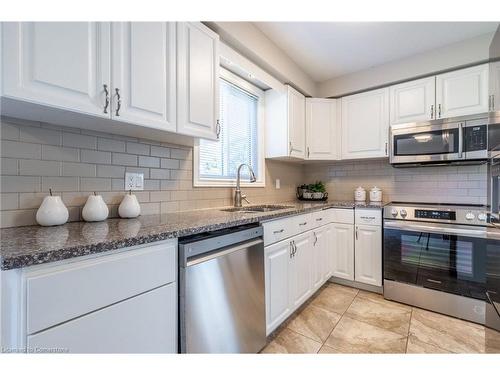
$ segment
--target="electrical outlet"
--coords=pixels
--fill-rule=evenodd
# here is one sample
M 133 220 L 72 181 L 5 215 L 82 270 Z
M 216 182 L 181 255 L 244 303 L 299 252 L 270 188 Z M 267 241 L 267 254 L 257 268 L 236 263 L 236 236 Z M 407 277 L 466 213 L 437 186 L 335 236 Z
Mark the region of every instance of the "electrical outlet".
M 275 185 L 276 189 L 280 189 L 280 179 L 276 179 L 275 181 Z
M 144 190 L 144 174 L 142 173 L 131 173 L 127 172 L 126 174 L 125 172 L 125 190 Z

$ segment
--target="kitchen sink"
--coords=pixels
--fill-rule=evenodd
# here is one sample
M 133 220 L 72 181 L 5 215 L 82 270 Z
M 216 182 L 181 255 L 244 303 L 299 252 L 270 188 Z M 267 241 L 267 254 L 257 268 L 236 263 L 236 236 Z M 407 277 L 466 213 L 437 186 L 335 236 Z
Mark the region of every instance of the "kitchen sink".
M 231 212 L 268 212 L 285 209 L 292 208 L 294 207 L 292 206 L 280 205 L 258 205 L 254 206 L 236 207 L 234 207 L 220 210 L 222 211 Z

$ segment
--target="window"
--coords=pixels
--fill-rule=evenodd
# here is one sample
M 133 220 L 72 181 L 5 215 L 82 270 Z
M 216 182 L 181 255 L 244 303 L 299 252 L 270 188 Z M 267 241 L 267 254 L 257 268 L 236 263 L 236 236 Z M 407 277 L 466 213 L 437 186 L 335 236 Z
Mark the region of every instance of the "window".
M 219 102 L 220 136 L 218 141 L 200 139 L 195 146 L 195 186 L 233 186 L 237 177 L 237 169 L 240 164 L 245 163 L 251 166 L 257 178 L 257 183 L 248 183 L 248 186 L 264 186 L 264 178 L 263 135 L 262 122 L 263 92 L 258 88 L 226 70 L 221 69 L 221 77 L 219 81 Z M 248 169 L 244 168 L 241 175 L 242 179 L 242 185 L 246 185 L 244 181 L 249 179 Z

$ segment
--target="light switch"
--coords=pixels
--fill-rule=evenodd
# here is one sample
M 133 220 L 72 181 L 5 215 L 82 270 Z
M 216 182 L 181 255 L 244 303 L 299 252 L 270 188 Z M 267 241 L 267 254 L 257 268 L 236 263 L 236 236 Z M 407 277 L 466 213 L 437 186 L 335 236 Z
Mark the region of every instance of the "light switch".
M 127 172 L 126 174 L 125 172 L 125 190 L 144 190 L 144 174 L 142 173 L 131 173 Z
M 280 189 L 280 179 L 276 179 L 275 181 L 275 185 L 276 189 Z

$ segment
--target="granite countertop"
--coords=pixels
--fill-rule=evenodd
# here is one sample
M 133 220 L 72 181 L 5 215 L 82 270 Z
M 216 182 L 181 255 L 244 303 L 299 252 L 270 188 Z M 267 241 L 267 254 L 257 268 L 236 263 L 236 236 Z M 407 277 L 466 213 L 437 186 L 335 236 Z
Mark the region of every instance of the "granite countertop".
M 276 204 L 291 206 L 290 208 L 269 212 L 261 212 L 251 213 L 221 211 L 222 208 L 198 210 L 160 215 L 149 215 L 141 216 L 135 219 L 109 219 L 99 223 L 72 222 L 61 226 L 53 227 L 28 226 L 23 227 L 0 229 L 0 252 L 1 270 L 7 270 L 20 268 L 103 252 L 120 248 L 148 243 L 173 238 L 263 221 L 286 216 L 320 210 L 327 208 L 372 208 L 379 209 L 383 207 L 383 203 L 356 203 L 351 201 L 311 203 L 294 201 L 292 202 L 281 202 Z

